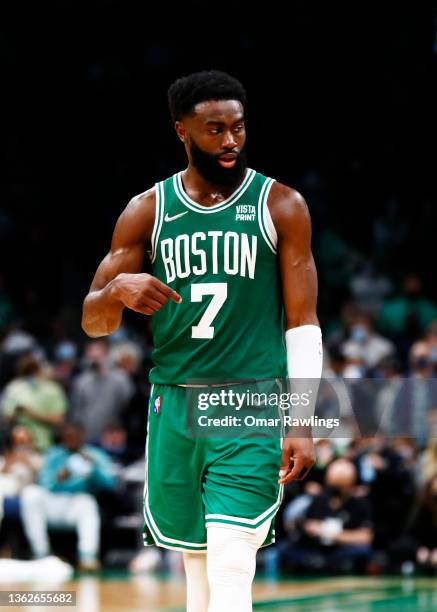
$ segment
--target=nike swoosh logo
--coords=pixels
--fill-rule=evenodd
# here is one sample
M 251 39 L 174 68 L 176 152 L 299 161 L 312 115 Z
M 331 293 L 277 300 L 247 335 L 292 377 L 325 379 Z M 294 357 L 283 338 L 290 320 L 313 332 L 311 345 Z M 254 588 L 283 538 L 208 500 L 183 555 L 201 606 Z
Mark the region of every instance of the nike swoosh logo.
M 175 220 L 180 217 L 188 213 L 190 211 L 185 211 L 170 217 L 167 212 L 164 218 L 166 222 L 169 222 Z

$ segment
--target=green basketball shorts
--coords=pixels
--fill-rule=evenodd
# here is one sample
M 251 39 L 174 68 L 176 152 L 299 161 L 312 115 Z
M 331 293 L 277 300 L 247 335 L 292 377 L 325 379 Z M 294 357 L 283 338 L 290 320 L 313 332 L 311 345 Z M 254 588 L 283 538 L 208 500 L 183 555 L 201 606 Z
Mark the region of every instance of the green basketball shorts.
M 274 517 L 282 500 L 283 486 L 278 484 L 281 455 L 281 436 L 256 437 L 243 435 L 225 438 L 192 436 L 187 428 L 187 387 L 153 384 L 150 395 L 146 452 L 144 503 L 144 523 L 143 536 L 145 546 L 154 545 L 175 550 L 207 552 L 207 526 L 217 526 L 235 528 L 249 532 L 257 529 L 266 521 L 271 520 L 271 526 L 263 546 L 271 545 L 275 540 Z

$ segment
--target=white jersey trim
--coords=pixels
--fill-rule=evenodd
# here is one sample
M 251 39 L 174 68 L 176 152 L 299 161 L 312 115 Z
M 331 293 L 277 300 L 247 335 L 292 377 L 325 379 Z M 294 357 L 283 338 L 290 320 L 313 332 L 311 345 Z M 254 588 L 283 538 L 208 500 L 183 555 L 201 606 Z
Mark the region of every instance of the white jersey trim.
M 261 189 L 258 202 L 258 221 L 260 230 L 263 237 L 272 252 L 276 255 L 277 235 L 271 219 L 270 213 L 266 214 L 267 202 L 268 196 L 272 185 L 275 180 L 267 177 Z M 273 227 L 274 233 L 268 223 L 268 219 L 270 216 L 270 222 Z
M 247 525 L 247 528 L 256 529 L 259 525 L 260 521 L 265 522 L 271 513 L 278 509 L 281 503 L 283 495 L 283 485 L 280 485 L 278 493 L 278 497 L 275 503 L 260 515 L 253 519 L 247 519 L 234 516 L 218 514 L 207 514 L 205 517 L 206 522 L 210 523 L 210 521 L 216 519 L 220 519 L 229 521 L 233 521 Z M 223 523 L 218 523 L 218 525 L 226 525 Z
M 163 182 L 158 182 L 160 183 L 156 183 L 156 190 L 155 188 L 156 195 L 155 218 L 152 234 L 151 243 L 152 248 L 151 253 L 151 262 L 153 263 L 156 258 L 157 248 L 159 237 L 162 227 L 164 215 L 164 191 Z
M 173 176 L 173 184 L 175 192 L 180 201 L 191 210 L 195 212 L 199 212 L 203 214 L 210 214 L 224 210 L 236 202 L 243 194 L 247 189 L 253 180 L 256 174 L 255 170 L 248 168 L 245 177 L 243 181 L 233 194 L 223 201 L 211 206 L 204 206 L 199 204 L 190 198 L 189 197 L 184 190 L 182 182 L 182 171 Z
M 267 233 L 276 251 L 277 247 L 277 233 L 270 212 L 268 205 L 268 198 L 271 187 L 274 181 L 268 187 L 265 199 L 265 203 L 263 207 L 263 215 L 264 225 Z

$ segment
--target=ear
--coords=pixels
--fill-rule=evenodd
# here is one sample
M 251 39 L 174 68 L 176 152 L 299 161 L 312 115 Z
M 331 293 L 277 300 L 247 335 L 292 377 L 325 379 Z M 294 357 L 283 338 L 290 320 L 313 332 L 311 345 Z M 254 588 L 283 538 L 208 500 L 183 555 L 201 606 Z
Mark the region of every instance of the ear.
M 175 125 L 175 129 L 178 136 L 180 140 L 184 143 L 185 143 L 187 134 L 187 132 L 183 122 L 179 121 L 176 121 Z

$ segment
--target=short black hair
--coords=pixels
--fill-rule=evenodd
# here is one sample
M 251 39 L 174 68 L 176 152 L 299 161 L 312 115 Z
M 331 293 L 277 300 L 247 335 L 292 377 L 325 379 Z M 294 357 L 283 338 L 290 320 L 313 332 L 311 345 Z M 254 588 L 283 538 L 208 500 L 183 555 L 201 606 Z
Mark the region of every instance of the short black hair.
M 192 113 L 195 105 L 201 102 L 212 100 L 239 100 L 245 107 L 246 99 L 246 91 L 240 82 L 235 78 L 225 72 L 214 70 L 198 72 L 179 78 L 169 87 L 168 94 L 168 100 L 170 112 L 173 121 L 178 121 L 184 116 Z

